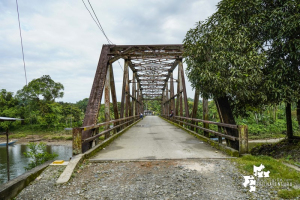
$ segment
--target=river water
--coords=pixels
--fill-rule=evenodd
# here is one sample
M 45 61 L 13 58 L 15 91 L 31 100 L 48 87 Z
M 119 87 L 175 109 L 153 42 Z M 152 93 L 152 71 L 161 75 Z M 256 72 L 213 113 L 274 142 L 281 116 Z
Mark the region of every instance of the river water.
M 23 153 L 29 150 L 29 149 L 26 145 L 20 144 L 17 144 L 13 145 L 9 145 L 10 174 L 10 178 L 11 180 L 16 177 L 23 174 L 25 171 L 24 167 L 26 167 L 30 161 L 30 159 L 25 157 Z M 47 148 L 47 152 L 52 153 L 56 152 L 59 156 L 54 159 L 58 160 L 69 160 L 72 155 L 72 147 L 70 146 L 48 145 Z M 6 182 L 7 182 L 7 162 L 6 147 L 0 146 L 0 185 Z

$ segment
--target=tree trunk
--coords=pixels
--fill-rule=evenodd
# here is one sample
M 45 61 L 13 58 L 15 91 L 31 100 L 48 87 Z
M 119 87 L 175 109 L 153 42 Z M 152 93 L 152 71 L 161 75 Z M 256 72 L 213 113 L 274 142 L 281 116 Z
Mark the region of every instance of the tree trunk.
M 223 123 L 232 124 L 236 124 L 235 120 L 233 116 L 232 110 L 229 103 L 228 98 L 226 96 L 216 99 L 216 103 L 217 109 L 218 107 L 220 121 Z M 233 141 L 226 139 L 226 144 L 227 142 L 228 146 L 237 150 L 239 150 L 239 141 Z M 234 129 L 229 128 L 225 128 L 227 134 L 232 136 L 239 137 L 238 131 Z
M 297 119 L 299 127 L 300 130 L 300 100 L 298 100 L 297 105 Z
M 293 137 L 292 121 L 291 114 L 291 105 L 292 104 L 288 103 L 286 105 L 286 115 L 287 131 L 287 135 L 288 139 L 292 139 Z

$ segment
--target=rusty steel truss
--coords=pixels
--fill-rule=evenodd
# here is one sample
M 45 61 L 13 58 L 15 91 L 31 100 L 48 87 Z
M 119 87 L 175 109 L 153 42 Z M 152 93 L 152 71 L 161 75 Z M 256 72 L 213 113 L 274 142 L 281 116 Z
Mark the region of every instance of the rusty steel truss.
M 139 113 L 144 113 L 144 101 L 156 100 L 161 102 L 161 116 L 168 118 L 176 123 L 188 125 L 193 130 L 194 128 L 199 129 L 197 116 L 197 112 L 199 99 L 199 92 L 196 88 L 194 99 L 193 109 L 189 111 L 183 65 L 183 46 L 180 44 L 166 44 L 164 45 L 103 45 L 99 60 L 84 119 L 83 125 L 80 129 L 73 131 L 73 149 L 77 145 L 78 152 L 85 152 L 93 146 L 93 140 L 96 145 L 99 135 L 105 134 L 105 138 L 109 138 L 112 130 L 117 132 L 134 122 L 138 119 Z M 239 144 L 238 140 L 243 141 L 240 139 L 236 139 L 239 135 L 237 129 L 230 129 L 231 124 L 236 124 L 229 103 L 228 99 L 225 95 L 224 97 L 215 99 L 214 98 L 221 123 L 218 124 L 219 134 L 215 131 L 209 130 L 209 124 L 214 122 L 208 122 L 208 100 L 203 98 L 203 118 L 202 118 L 204 135 L 207 138 L 211 132 L 219 136 L 219 142 L 222 141 L 223 132 L 228 135 L 226 138 L 227 145 L 235 149 L 239 149 Z M 123 78 L 122 93 L 120 110 L 118 110 L 116 91 L 112 64 L 119 59 L 124 59 Z M 104 92 L 105 100 L 105 124 L 105 131 L 100 134 L 98 128 L 101 124 L 97 124 L 101 101 Z M 110 104 L 111 100 L 113 105 L 114 119 L 110 119 Z M 174 71 L 177 67 L 177 77 L 174 78 Z M 129 77 L 129 70 L 132 70 L 132 78 Z M 171 109 L 173 111 L 172 120 L 170 116 Z M 115 128 L 109 128 L 112 123 Z M 185 122 L 190 119 L 191 123 Z M 177 90 L 175 93 L 175 83 Z M 112 98 L 110 100 L 110 92 Z
M 110 92 L 111 94 L 115 119 L 137 115 L 143 112 L 143 106 L 145 101 L 152 100 L 157 100 L 161 101 L 162 114 L 168 115 L 171 110 L 183 117 L 183 105 L 186 112 L 184 116 L 189 117 L 187 96 L 186 92 L 184 72 L 182 62 L 183 46 L 180 44 L 167 44 L 163 45 L 103 45 L 99 60 L 84 119 L 83 126 L 96 125 L 102 97 L 104 91 L 105 103 L 105 117 L 106 121 L 110 121 Z M 122 93 L 120 110 L 118 110 L 113 70 L 112 64 L 119 59 L 124 59 L 124 67 Z M 84 139 L 90 137 L 94 134 L 90 131 L 84 131 L 82 137 Z M 177 66 L 178 70 L 178 77 L 175 79 L 172 74 Z M 89 149 L 92 144 L 83 144 L 83 149 Z M 129 77 L 129 68 L 133 75 L 131 81 Z M 174 92 L 174 84 L 177 84 L 177 93 Z M 179 99 L 175 106 L 175 98 Z

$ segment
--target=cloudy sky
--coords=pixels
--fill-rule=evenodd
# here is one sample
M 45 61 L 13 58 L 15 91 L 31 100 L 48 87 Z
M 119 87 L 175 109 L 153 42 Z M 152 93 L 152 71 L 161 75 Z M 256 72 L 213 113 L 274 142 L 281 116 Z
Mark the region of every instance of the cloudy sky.
M 76 102 L 89 96 L 102 45 L 108 43 L 100 31 L 84 6 L 82 0 L 51 0 L 46 1 L 34 0 L 18 0 L 24 48 L 28 82 L 44 75 L 50 75 L 54 81 L 62 83 L 65 88 L 65 94 L 63 99 L 58 99 L 67 102 Z M 96 0 L 90 0 L 101 24 L 110 40 L 116 45 L 141 44 L 181 44 L 187 31 L 195 26 L 196 22 L 204 20 L 216 11 L 216 6 L 219 0 Z M 9 0 L 0 0 L 0 89 L 5 89 L 14 93 L 25 85 L 25 80 L 21 50 L 16 7 L 15 1 Z M 120 100 L 122 81 L 122 69 L 116 61 L 113 66 L 117 90 L 118 101 Z M 194 95 L 189 83 L 187 83 L 188 96 L 193 98 Z M 123 61 L 119 60 L 122 67 Z

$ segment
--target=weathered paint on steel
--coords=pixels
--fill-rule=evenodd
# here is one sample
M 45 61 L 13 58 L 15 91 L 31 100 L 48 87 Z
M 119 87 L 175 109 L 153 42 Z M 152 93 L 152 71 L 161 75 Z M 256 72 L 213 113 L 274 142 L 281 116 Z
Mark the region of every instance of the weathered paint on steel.
M 105 80 L 106 77 L 109 58 L 108 54 L 110 51 L 110 45 L 103 45 L 98 64 L 94 79 L 93 85 L 91 91 L 88 104 L 85 115 L 83 123 L 83 126 L 87 126 L 89 125 L 96 124 L 101 103 L 102 96 L 104 88 Z M 87 138 L 91 136 L 93 132 L 89 131 L 84 131 L 82 135 L 82 139 Z M 83 145 L 82 146 L 82 151 L 84 152 L 88 150 L 90 148 L 91 144 L 85 144 Z
M 109 65 L 107 71 L 106 79 L 105 84 L 105 120 L 106 122 L 110 121 L 110 89 L 111 91 L 110 84 L 110 75 L 111 65 Z M 105 135 L 105 139 L 106 139 L 110 136 L 110 132 L 107 132 Z M 107 124 L 105 127 L 106 130 L 109 129 L 110 124 Z

